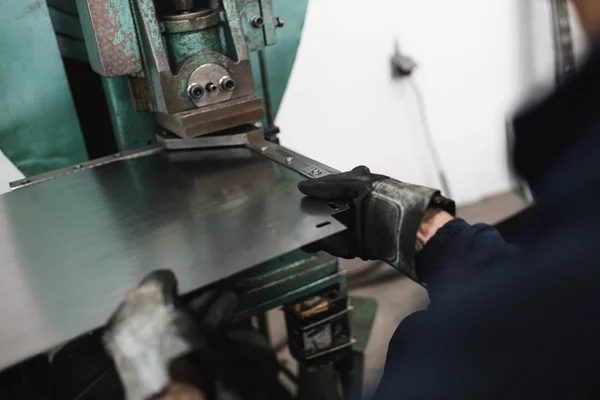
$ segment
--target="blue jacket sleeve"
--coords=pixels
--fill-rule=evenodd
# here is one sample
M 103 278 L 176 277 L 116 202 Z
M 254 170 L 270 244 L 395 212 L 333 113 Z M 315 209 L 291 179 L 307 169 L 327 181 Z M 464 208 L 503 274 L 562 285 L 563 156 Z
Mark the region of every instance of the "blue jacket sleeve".
M 455 219 L 440 229 L 417 256 L 416 264 L 422 281 L 427 288 L 432 302 L 432 306 L 435 306 L 435 299 L 446 291 L 456 289 L 457 282 L 462 282 L 476 276 L 479 272 L 486 273 L 496 265 L 501 264 L 507 268 L 514 263 L 518 253 L 518 248 L 506 242 L 499 233 L 491 226 L 484 224 L 471 225 L 461 219 Z
M 413 314 L 402 321 L 390 342 L 384 373 L 374 399 L 406 399 L 487 398 L 495 382 L 489 382 L 488 374 L 502 375 L 502 368 L 510 368 L 510 360 L 492 363 L 499 371 L 489 371 L 484 368 L 494 358 L 511 352 L 496 343 L 504 344 L 501 338 L 503 332 L 509 325 L 498 327 L 496 323 L 506 311 L 504 304 L 495 302 L 501 298 L 488 288 L 495 286 L 495 275 L 505 273 L 507 268 L 513 267 L 518 254 L 517 248 L 505 242 L 501 236 L 494 228 L 483 224 L 471 226 L 463 220 L 456 219 L 444 226 L 428 243 L 418 256 L 417 264 L 422 280 L 427 286 L 431 300 L 430 309 Z

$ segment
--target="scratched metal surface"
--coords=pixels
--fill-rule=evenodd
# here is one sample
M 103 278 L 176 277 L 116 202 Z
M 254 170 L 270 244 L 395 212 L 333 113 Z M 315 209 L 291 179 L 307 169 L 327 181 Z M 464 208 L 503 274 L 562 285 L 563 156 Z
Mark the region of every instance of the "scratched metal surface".
M 331 211 L 325 204 L 304 202 L 296 187 L 301 175 L 246 149 L 230 149 L 187 153 L 159 154 L 115 163 L 66 175 L 0 196 L 0 370 L 17 362 L 103 324 L 127 292 L 152 270 L 167 268 L 176 272 L 182 294 L 201 287 L 345 229 L 330 215 Z

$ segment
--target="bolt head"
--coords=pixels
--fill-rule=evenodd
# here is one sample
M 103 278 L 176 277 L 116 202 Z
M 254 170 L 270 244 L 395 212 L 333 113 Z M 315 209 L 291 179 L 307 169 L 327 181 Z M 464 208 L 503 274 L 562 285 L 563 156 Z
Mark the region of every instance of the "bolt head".
M 235 88 L 235 82 L 232 78 L 228 76 L 223 76 L 219 81 L 220 88 L 226 91 L 233 91 Z
M 204 94 L 204 89 L 200 86 L 193 84 L 195 85 L 191 85 L 188 89 L 188 95 L 193 99 L 197 99 L 201 98 Z
M 280 17 L 276 17 L 274 20 L 275 27 L 278 28 L 284 27 L 285 24 L 283 19 Z
M 323 172 L 322 170 L 318 168 L 314 168 L 314 169 L 310 171 L 310 174 L 313 176 L 318 176 L 322 174 Z
M 215 84 L 211 82 L 206 85 L 206 90 L 211 93 L 216 91 L 218 90 L 218 86 Z
M 251 18 L 252 26 L 257 29 L 262 28 L 264 25 L 264 20 L 262 16 L 255 16 Z

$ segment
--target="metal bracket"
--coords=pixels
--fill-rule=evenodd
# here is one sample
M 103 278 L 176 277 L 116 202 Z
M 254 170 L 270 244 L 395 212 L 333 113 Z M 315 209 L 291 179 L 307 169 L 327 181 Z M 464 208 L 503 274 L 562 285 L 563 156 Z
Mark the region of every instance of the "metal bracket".
M 307 157 L 273 143 L 263 140 L 249 142 L 247 146 L 251 150 L 276 162 L 285 166 L 290 169 L 295 171 L 308 178 L 314 179 L 333 174 L 341 173 L 340 171 L 317 162 Z

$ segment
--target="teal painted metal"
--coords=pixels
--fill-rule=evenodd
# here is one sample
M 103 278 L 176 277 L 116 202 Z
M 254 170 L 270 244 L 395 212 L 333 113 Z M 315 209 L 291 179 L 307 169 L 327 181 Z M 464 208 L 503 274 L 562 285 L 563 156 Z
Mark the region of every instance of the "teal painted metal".
M 171 65 L 171 71 L 177 71 L 181 63 L 201 51 L 213 51 L 218 53 L 222 53 L 226 45 L 223 40 L 223 28 L 217 19 L 214 23 L 201 26 L 190 26 L 189 21 L 171 21 L 163 23 L 164 31 L 164 38 Z
M 264 30 L 264 42 L 266 46 L 271 46 L 275 44 L 277 37 L 276 32 L 275 17 L 273 7 L 273 0 L 261 0 L 261 13 L 265 23 L 263 30 Z
M 255 28 L 252 23 L 254 17 L 258 16 L 262 17 L 261 5 L 258 0 L 249 0 L 240 8 L 241 14 L 241 21 L 242 21 L 245 40 L 248 46 L 248 51 L 252 52 L 264 49 L 265 45 L 264 34 L 264 28 Z
M 246 43 L 242 9 L 236 1 L 228 1 L 223 3 L 225 13 L 226 23 L 229 29 L 225 29 L 225 38 L 228 43 L 228 50 L 227 55 L 236 62 L 242 60 L 247 59 L 248 53 L 248 48 Z
M 53 1 L 48 2 L 51 20 L 53 25 L 60 51 L 63 58 L 75 59 L 87 63 L 89 62 L 87 51 L 83 38 L 83 33 L 77 12 L 75 3 L 72 1 L 69 3 L 64 0 L 59 2 Z M 71 9 L 64 10 L 70 3 Z
M 268 47 L 264 50 L 266 59 L 271 96 L 271 103 L 274 115 L 276 115 L 278 111 L 290 78 L 297 52 L 299 47 L 301 35 L 306 15 L 307 5 L 307 0 L 273 0 L 273 5 L 274 15 L 282 17 L 285 26 L 277 30 L 277 42 L 275 45 Z M 253 72 L 257 96 L 264 98 L 262 84 L 260 74 L 258 58 L 256 54 L 252 54 L 252 58 Z
M 155 142 L 155 136 L 158 131 L 158 127 L 153 114 L 149 112 L 135 112 L 129 88 L 128 77 L 103 78 L 102 80 L 117 145 L 119 151 L 131 150 L 142 147 Z
M 71 96 L 58 45 L 46 3 L 40 0 L 0 0 L 0 29 L 0 85 L 2 92 L 0 99 L 0 147 L 9 159 L 26 175 L 31 176 L 85 161 L 88 157 Z
M 120 76 L 126 74 L 133 74 L 142 71 L 141 56 L 139 51 L 137 34 L 130 8 L 129 0 L 97 0 L 93 2 L 86 0 L 76 0 L 77 7 L 83 34 L 85 40 L 92 69 L 104 76 Z M 96 31 L 100 33 L 102 38 L 98 43 Z M 108 60 L 109 65 L 104 64 L 104 60 Z M 94 15 L 96 26 L 93 22 L 92 15 Z M 118 66 L 116 71 L 114 65 Z
M 82 41 L 74 40 L 70 38 L 61 35 L 57 35 L 57 40 L 60 51 L 63 58 L 69 58 L 78 60 L 87 63 L 89 62 L 88 57 L 87 51 L 85 45 Z
M 369 338 L 371 334 L 378 307 L 377 301 L 370 298 L 350 297 L 350 303 L 352 307 L 350 317 L 352 337 L 356 340 L 353 346 L 353 359 L 352 368 L 348 370 L 344 369 L 340 370 L 340 380 L 344 400 L 359 400 L 364 399 L 363 394 L 363 378 L 365 366 L 365 353 Z
M 358 297 L 350 297 L 350 304 L 353 308 L 350 315 L 353 337 L 356 341 L 353 347 L 354 350 L 364 353 L 368 343 L 374 322 L 378 307 L 378 303 L 375 299 Z
M 78 12 L 75 0 L 47 0 L 47 5 L 48 3 L 49 8 L 57 10 L 76 16 Z
M 49 8 L 50 15 L 55 32 L 59 35 L 63 35 L 67 36 L 72 39 L 83 40 L 83 34 L 80 22 L 78 16 L 70 14 L 52 7 L 53 8 Z
M 143 62 L 145 77 L 149 85 L 149 90 L 152 101 L 153 108 L 157 111 L 164 112 L 168 112 L 163 94 L 161 78 L 160 74 L 164 71 L 170 70 L 169 62 L 164 47 L 163 39 L 160 27 L 157 22 L 157 18 L 152 0 L 134 0 L 131 2 L 133 10 L 133 18 L 138 34 L 139 49 Z
M 236 320 L 241 320 L 265 312 L 269 310 L 304 298 L 320 291 L 328 287 L 336 286 L 345 291 L 345 277 L 339 273 L 337 259 L 321 252 L 315 255 L 308 254 L 301 251 L 296 251 L 287 255 L 257 266 L 233 278 L 232 282 L 240 296 L 240 310 L 236 315 Z
M 222 41 L 222 27 L 218 25 L 207 27 L 203 29 L 184 32 L 165 32 L 164 37 L 167 50 L 171 64 L 171 69 L 177 72 L 178 65 L 190 57 L 196 54 L 201 50 L 205 50 L 217 52 L 223 52 L 224 43 Z

